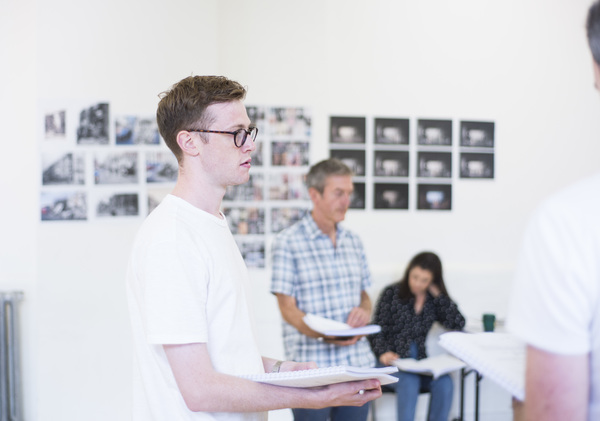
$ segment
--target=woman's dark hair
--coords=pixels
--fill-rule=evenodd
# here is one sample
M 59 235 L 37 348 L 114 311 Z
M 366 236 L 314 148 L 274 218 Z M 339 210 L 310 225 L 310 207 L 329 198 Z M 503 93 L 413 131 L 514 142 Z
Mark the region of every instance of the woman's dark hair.
M 589 46 L 594 60 L 597 64 L 600 64 L 600 1 L 596 1 L 589 7 L 586 23 L 586 29 Z
M 399 296 L 403 299 L 409 299 L 415 296 L 413 294 L 410 290 L 409 283 L 409 274 L 412 269 L 419 266 L 421 269 L 430 271 L 433 276 L 432 284 L 437 286 L 443 295 L 448 296 L 448 295 L 443 278 L 442 264 L 440 258 L 435 253 L 429 252 L 421 252 L 412 258 L 412 259 L 407 266 L 402 279 L 399 282 Z

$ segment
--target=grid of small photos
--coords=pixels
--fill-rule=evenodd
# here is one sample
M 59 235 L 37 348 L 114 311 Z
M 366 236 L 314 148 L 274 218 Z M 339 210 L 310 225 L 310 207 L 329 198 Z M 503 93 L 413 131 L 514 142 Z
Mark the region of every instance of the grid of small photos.
M 178 168 L 177 161 L 161 140 L 154 115 L 140 115 L 126 114 L 112 116 L 109 101 L 78 102 L 42 104 L 42 132 L 40 136 L 41 170 L 40 217 L 43 221 L 90 221 L 120 218 L 134 218 L 144 216 L 149 213 L 172 187 L 176 179 Z
M 255 151 L 252 156 L 252 167 L 249 181 L 241 185 L 229 187 L 223 200 L 223 212 L 227 218 L 234 236 L 248 267 L 263 268 L 267 265 L 268 248 L 275 234 L 296 222 L 304 216 L 310 207 L 310 201 L 304 182 L 304 177 L 309 168 L 311 128 L 311 115 L 308 109 L 301 107 L 284 107 L 246 106 L 250 120 L 259 128 Z
M 494 179 L 494 142 L 495 122 L 459 120 L 458 125 L 459 145 L 453 143 L 453 119 L 424 119 L 394 118 L 338 116 L 330 116 L 330 156 L 342 160 L 354 171 L 355 193 L 350 206 L 355 209 L 389 209 L 406 210 L 413 208 L 420 210 L 452 210 L 452 178 L 467 179 Z M 458 165 L 458 174 L 452 168 Z
M 154 116 L 124 115 L 111 115 L 109 102 L 96 101 L 91 103 L 43 104 L 41 143 L 41 172 L 40 221 L 92 221 L 146 217 L 175 185 L 178 170 L 177 161 L 161 139 Z M 222 212 L 227 216 L 232 232 L 249 267 L 265 267 L 266 248 L 272 236 L 300 219 L 311 206 L 304 184 L 304 177 L 309 167 L 311 127 L 311 114 L 306 108 L 292 107 L 246 106 L 250 119 L 259 129 L 249 182 L 228 189 L 224 197 Z

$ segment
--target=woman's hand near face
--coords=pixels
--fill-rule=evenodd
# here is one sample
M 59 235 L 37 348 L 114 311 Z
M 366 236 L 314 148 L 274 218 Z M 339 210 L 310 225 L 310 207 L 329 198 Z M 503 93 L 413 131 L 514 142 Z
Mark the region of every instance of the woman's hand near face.
M 431 283 L 428 288 L 429 292 L 435 297 L 439 296 L 440 294 L 440 290 L 435 284 Z

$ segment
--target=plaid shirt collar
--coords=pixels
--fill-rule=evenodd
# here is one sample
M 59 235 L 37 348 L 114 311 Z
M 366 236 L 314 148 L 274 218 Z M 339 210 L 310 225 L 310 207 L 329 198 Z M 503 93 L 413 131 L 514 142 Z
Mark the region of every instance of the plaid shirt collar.
M 321 236 L 328 237 L 320 229 L 312 216 L 312 212 L 308 212 L 304 218 L 303 223 L 304 229 L 307 234 L 307 236 L 310 240 L 314 240 Z M 336 226 L 336 238 L 338 242 L 346 236 L 346 231 L 342 225 L 339 222 Z

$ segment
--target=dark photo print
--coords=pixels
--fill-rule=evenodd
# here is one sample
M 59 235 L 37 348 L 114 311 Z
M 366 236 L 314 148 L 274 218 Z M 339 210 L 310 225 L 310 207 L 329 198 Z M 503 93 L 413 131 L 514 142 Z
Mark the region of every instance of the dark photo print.
M 495 122 L 486 122 L 460 121 L 460 146 L 469 147 L 475 147 L 494 148 L 494 142 Z
M 366 125 L 365 117 L 332 117 L 330 119 L 330 142 L 333 143 L 357 143 L 355 144 L 365 143 Z
M 353 172 L 357 176 L 364 176 L 366 172 L 365 163 L 365 150 L 346 150 L 336 149 L 334 150 L 330 150 L 330 156 L 339 160 L 346 164 Z
M 375 183 L 374 188 L 375 188 L 374 209 L 408 209 L 408 196 L 409 186 L 405 183 Z
M 452 196 L 452 186 L 449 184 L 418 184 L 418 199 L 417 208 L 420 210 L 451 210 Z
M 451 178 L 452 170 L 452 154 L 449 152 L 418 152 L 418 164 L 417 173 L 418 177 L 437 178 Z
M 375 131 L 374 136 L 375 144 L 396 145 L 409 145 L 409 119 L 378 118 L 375 118 Z
M 494 179 L 494 153 L 460 153 L 460 178 L 469 178 Z
M 409 173 L 409 153 L 406 151 L 375 151 L 374 164 L 374 175 L 384 177 L 408 177 Z
M 419 145 L 429 145 L 452 146 L 452 120 L 434 120 L 420 119 L 417 123 L 417 137 Z

